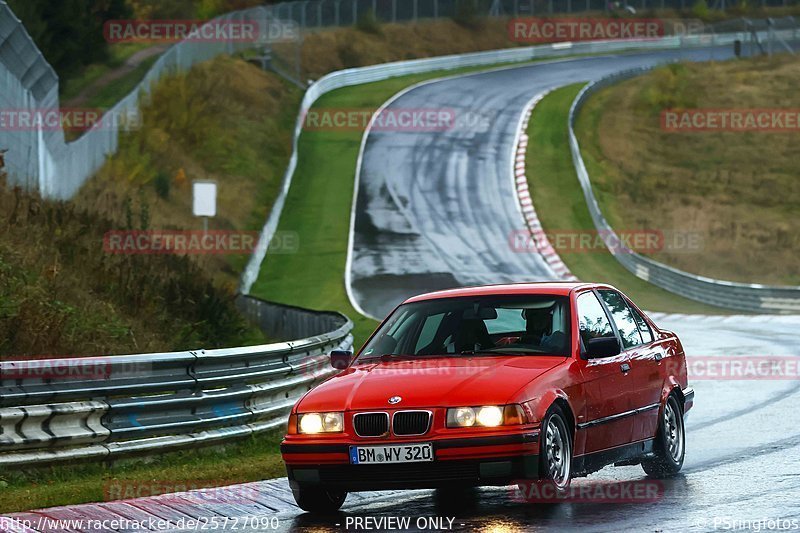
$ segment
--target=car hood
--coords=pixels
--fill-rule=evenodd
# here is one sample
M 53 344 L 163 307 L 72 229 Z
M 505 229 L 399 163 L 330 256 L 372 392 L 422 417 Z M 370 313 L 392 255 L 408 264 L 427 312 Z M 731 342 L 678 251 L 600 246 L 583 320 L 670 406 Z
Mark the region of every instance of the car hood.
M 521 356 L 456 357 L 426 358 L 418 360 L 398 360 L 356 365 L 329 379 L 308 393 L 297 406 L 301 412 L 324 411 L 338 411 L 389 408 L 388 398 L 399 395 L 402 399 L 396 406 L 402 408 L 441 407 L 472 405 L 509 404 L 513 394 L 528 383 L 564 361 L 566 357 L 528 355 Z

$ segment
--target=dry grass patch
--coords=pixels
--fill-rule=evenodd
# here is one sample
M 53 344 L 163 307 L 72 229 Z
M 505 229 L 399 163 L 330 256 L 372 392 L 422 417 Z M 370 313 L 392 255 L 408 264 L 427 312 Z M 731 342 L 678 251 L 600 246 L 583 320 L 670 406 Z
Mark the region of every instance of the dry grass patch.
M 718 63 L 674 64 L 603 90 L 592 97 L 579 116 L 577 132 L 601 207 L 616 229 L 648 228 L 699 236 L 700 248 L 661 250 L 653 258 L 689 272 L 733 281 L 800 285 L 800 182 L 797 167 L 797 148 L 800 143 L 800 132 L 784 133 L 746 132 L 673 133 L 661 130 L 661 110 L 669 108 L 749 109 L 754 108 L 800 108 L 800 94 L 796 89 L 800 73 L 800 61 L 793 57 L 776 57 Z

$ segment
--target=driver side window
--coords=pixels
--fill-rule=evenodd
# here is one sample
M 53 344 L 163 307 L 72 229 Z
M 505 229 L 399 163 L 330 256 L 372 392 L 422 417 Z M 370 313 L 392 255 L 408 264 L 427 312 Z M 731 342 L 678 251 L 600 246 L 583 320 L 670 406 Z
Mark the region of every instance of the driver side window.
M 577 311 L 581 338 L 584 346 L 588 346 L 588 341 L 593 338 L 604 337 L 614 337 L 615 335 L 610 322 L 601 304 L 593 292 L 588 292 L 581 295 L 577 298 Z

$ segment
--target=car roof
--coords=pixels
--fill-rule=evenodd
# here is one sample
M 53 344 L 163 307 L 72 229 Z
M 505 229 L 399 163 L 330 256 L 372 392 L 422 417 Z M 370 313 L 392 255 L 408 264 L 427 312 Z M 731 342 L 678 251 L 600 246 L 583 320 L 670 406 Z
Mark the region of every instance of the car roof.
M 499 295 L 532 295 L 541 294 L 566 296 L 573 290 L 580 288 L 586 288 L 604 286 L 599 284 L 580 282 L 527 282 L 521 283 L 489 285 L 459 288 L 437 291 L 419 295 L 408 299 L 403 303 L 409 303 L 428 300 L 447 298 Z

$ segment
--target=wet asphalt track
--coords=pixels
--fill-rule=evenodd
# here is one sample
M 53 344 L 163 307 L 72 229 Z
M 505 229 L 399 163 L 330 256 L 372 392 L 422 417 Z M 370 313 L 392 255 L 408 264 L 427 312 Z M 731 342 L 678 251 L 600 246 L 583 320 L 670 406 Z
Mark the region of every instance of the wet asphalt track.
M 729 48 L 678 50 L 564 60 L 446 79 L 423 84 L 394 99 L 386 110 L 421 109 L 453 110 L 455 127 L 445 131 L 388 131 L 374 128 L 367 137 L 360 171 L 351 255 L 352 296 L 367 314 L 382 318 L 400 301 L 419 293 L 457 286 L 555 279 L 554 273 L 539 254 L 516 252 L 510 244 L 514 232 L 526 229 L 513 187 L 512 155 L 521 114 L 532 97 L 545 91 L 578 82 L 600 78 L 614 72 L 680 58 L 702 61 L 732 57 Z

